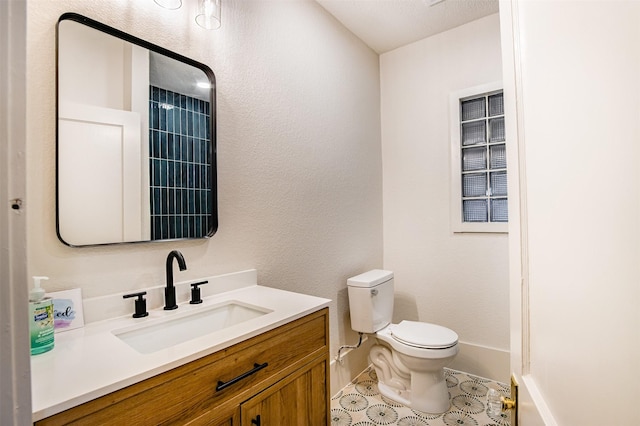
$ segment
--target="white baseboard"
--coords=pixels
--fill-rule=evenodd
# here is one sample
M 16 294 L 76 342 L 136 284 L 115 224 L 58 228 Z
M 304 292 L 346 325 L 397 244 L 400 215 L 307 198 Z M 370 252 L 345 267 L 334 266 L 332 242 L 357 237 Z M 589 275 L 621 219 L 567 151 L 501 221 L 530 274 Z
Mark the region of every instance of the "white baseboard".
M 460 351 L 449 368 L 493 380 L 508 384 L 510 380 L 510 356 L 508 351 L 491 348 L 460 342 L 459 345 Z M 339 363 L 334 358 L 330 364 L 331 395 L 335 395 L 369 366 L 369 350 L 375 339 L 367 339 L 358 349 L 348 349 L 343 352 L 342 358 L 343 362 Z
M 486 347 L 463 342 L 459 342 L 459 352 L 453 361 L 449 368 L 507 384 L 510 384 L 510 355 L 509 351 Z

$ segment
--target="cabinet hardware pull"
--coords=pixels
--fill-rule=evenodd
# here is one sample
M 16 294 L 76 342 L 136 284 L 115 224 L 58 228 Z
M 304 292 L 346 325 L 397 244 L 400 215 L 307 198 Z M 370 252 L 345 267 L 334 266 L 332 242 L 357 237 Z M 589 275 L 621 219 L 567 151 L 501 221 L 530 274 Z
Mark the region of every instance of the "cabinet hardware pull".
M 262 364 L 254 363 L 254 368 L 226 382 L 219 381 L 216 387 L 216 391 L 220 391 L 244 379 L 253 374 L 257 373 L 258 371 L 267 367 L 269 363 L 264 363 Z
M 261 420 L 260 415 L 257 415 L 256 418 L 251 420 L 251 423 L 252 425 L 261 426 Z

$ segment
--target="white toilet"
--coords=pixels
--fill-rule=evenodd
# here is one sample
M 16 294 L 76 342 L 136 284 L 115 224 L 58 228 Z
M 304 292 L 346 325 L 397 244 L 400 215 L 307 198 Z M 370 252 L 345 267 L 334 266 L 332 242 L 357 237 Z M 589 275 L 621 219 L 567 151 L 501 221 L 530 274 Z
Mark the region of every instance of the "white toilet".
M 378 377 L 378 387 L 381 394 L 390 399 L 420 411 L 436 414 L 446 412 L 450 406 L 449 395 L 444 374 L 444 369 L 458 353 L 458 336 L 454 331 L 438 325 L 412 321 L 402 321 L 398 324 L 391 324 L 394 299 L 394 288 L 393 271 L 373 270 L 351 278 L 347 280 L 352 330 L 364 333 L 375 333 L 376 343 L 371 349 L 370 356 Z

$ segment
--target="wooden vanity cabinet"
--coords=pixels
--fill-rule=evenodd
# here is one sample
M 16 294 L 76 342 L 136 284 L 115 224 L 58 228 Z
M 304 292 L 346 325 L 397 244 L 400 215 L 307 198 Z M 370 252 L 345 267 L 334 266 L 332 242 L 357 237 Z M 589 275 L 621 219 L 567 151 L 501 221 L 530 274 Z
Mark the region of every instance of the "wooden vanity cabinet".
M 297 426 L 301 425 L 320 426 L 329 424 L 329 345 L 328 308 L 319 311 L 242 342 L 169 371 L 39 421 L 35 425 L 94 425 L 98 424 L 155 425 L 159 424 L 226 426 Z

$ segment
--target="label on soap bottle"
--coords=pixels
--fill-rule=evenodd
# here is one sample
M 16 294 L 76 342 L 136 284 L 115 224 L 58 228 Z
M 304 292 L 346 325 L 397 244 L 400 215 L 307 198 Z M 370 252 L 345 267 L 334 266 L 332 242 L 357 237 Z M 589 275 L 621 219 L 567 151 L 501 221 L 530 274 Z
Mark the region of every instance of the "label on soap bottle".
M 31 351 L 31 355 L 39 354 L 51 350 L 54 346 L 54 320 L 52 299 L 36 302 L 30 302 L 30 329 Z

